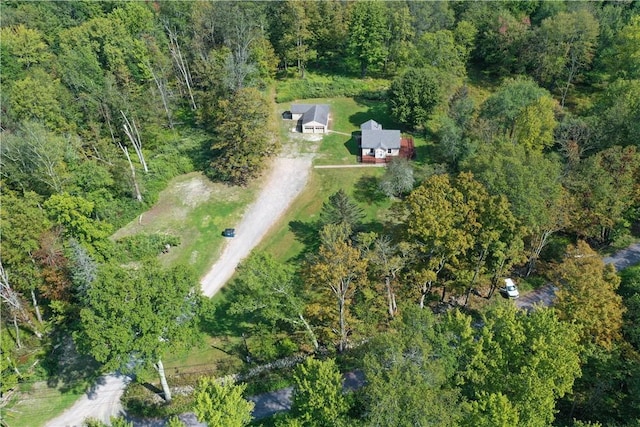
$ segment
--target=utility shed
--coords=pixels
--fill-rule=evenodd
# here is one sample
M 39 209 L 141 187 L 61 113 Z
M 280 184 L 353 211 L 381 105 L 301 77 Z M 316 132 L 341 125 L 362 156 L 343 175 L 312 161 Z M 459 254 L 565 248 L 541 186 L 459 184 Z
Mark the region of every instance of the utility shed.
M 292 120 L 298 121 L 302 133 L 327 133 L 328 129 L 329 115 L 329 105 L 323 104 L 293 104 L 290 111 Z

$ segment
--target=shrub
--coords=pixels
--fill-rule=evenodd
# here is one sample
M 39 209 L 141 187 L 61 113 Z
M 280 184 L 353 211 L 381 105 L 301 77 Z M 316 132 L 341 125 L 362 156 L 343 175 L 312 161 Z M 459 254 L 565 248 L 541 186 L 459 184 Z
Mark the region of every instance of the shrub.
M 357 79 L 339 76 L 327 76 L 308 74 L 305 79 L 289 79 L 279 82 L 277 86 L 277 90 L 276 101 L 280 103 L 292 101 L 298 99 L 340 97 L 360 97 L 372 100 L 380 100 L 385 99 L 389 81 L 382 79 Z
M 116 243 L 116 256 L 118 261 L 123 263 L 135 261 L 140 261 L 152 258 L 157 256 L 165 249 L 166 245 L 176 246 L 180 243 L 180 239 L 175 236 L 159 234 L 153 234 L 149 235 L 143 234 L 129 236 L 119 240 Z

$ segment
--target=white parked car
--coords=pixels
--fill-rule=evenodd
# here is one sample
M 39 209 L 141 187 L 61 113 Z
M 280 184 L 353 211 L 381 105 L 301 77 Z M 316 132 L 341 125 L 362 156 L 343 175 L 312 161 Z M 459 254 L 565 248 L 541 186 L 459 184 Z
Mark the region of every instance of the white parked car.
M 509 278 L 504 279 L 505 283 L 504 287 L 500 288 L 500 291 L 509 298 L 518 298 L 519 296 L 519 292 L 513 280 Z

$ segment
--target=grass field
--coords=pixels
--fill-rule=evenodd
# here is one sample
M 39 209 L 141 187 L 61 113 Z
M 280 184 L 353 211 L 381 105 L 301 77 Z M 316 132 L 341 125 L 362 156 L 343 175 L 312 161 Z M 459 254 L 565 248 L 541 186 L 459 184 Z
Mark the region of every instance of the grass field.
M 180 246 L 159 257 L 164 265 L 188 264 L 192 266 L 199 277 L 204 275 L 218 255 L 224 239 L 221 234 L 223 230 L 239 221 L 247 205 L 253 200 L 259 183 L 255 182 L 247 188 L 234 187 L 212 182 L 200 173 L 195 172 L 174 178 L 165 190 L 161 192 L 157 203 L 148 211 L 116 232 L 112 238 L 117 239 L 139 233 L 161 233 L 180 237 Z
M 328 200 L 329 196 L 342 189 L 354 199 L 364 210 L 366 216 L 364 222 L 375 227 L 375 223 L 384 221 L 387 209 L 391 204 L 390 200 L 382 197 L 376 191 L 377 181 L 384 172 L 383 168 L 371 168 L 313 169 L 306 190 L 296 199 L 288 211 L 274 226 L 256 250 L 269 252 L 282 262 L 290 261 L 299 257 L 304 251 L 310 242 L 317 239 L 317 230 L 315 224 L 319 217 L 319 213 L 324 202 Z
M 2 409 L 2 420 L 10 427 L 36 427 L 45 425 L 48 420 L 60 414 L 65 410 L 73 405 L 78 398 L 82 396 L 85 392 L 76 390 L 62 392 L 56 388 L 50 388 L 45 381 L 32 384 L 30 392 L 21 393 L 18 401 L 12 402 Z

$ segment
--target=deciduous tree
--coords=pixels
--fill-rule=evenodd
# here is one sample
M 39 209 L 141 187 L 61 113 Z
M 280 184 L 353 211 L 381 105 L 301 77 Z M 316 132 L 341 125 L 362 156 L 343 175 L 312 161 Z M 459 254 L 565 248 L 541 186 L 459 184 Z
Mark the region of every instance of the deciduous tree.
M 415 129 L 424 126 L 435 108 L 442 100 L 444 92 L 443 88 L 442 75 L 434 68 L 430 67 L 428 68 L 410 68 L 400 76 L 396 77 L 393 81 L 389 90 L 388 98 L 390 112 L 397 121 L 407 126 L 411 129 Z
M 553 269 L 554 278 L 559 288 L 556 294 L 556 300 L 554 304 L 558 311 L 561 319 L 580 325 L 580 333 L 582 341 L 599 345 L 610 350 L 615 341 L 621 338 L 622 317 L 625 310 L 620 296 L 615 293 L 621 281 L 611 264 L 606 266 L 598 254 L 590 248 L 586 242 L 580 240 L 576 246 L 570 245 L 567 250 L 564 261 Z
M 245 400 L 243 394 L 246 388 L 246 384 L 234 384 L 230 381 L 220 382 L 214 378 L 202 378 L 199 382 L 195 394 L 195 405 L 194 409 L 199 421 L 207 423 L 208 426 L 215 427 L 242 427 L 248 425 L 252 419 L 251 413 L 255 404 L 251 401 Z
M 97 361 L 103 363 L 106 370 L 121 369 L 125 371 L 153 365 L 159 375 L 165 400 L 170 401 L 172 396 L 165 375 L 162 360 L 169 351 L 175 351 L 193 342 L 198 300 L 196 289 L 197 283 L 191 271 L 182 266 L 162 271 L 158 265 L 149 264 L 138 270 L 126 270 L 118 266 L 105 264 L 99 270 L 97 279 L 90 286 L 87 293 L 87 305 L 80 310 L 81 329 L 73 336 L 82 352 L 90 353 Z
M 536 34 L 537 53 L 535 61 L 536 73 L 540 81 L 559 91 L 561 95 L 561 105 L 564 106 L 568 92 L 581 73 L 589 68 L 593 59 L 599 30 L 598 22 L 587 8 L 581 8 L 572 12 L 561 12 L 543 20 Z
M 384 175 L 380 180 L 379 185 L 380 190 L 388 197 L 399 197 L 410 192 L 414 188 L 415 180 L 412 166 L 407 159 L 399 157 L 394 157 L 390 163 L 388 164 Z
M 354 2 L 350 7 L 349 20 L 348 43 L 349 52 L 354 59 L 359 63 L 360 67 L 361 78 L 365 77 L 370 67 L 382 65 L 387 55 L 387 49 L 384 41 L 388 39 L 388 28 L 386 12 L 386 5 L 381 1 L 375 0 L 371 1 Z
M 521 426 L 546 426 L 553 422 L 555 412 L 556 400 L 571 391 L 575 379 L 580 376 L 579 336 L 574 326 L 559 320 L 553 310 L 537 310 L 529 314 L 519 311 L 513 304 L 500 304 L 483 315 L 483 325 L 475 333 L 467 316 L 449 315 L 443 325 L 443 331 L 455 346 L 462 392 L 471 402 L 478 400 L 478 406 L 484 406 L 488 395 L 502 394 L 501 405 L 512 408 L 508 416 L 513 419 L 517 416 Z
M 343 425 L 348 406 L 342 390 L 342 377 L 333 359 L 322 361 L 311 358 L 307 358 L 304 363 L 297 366 L 294 376 L 294 387 L 292 399 L 292 415 L 304 426 L 330 427 Z
M 317 254 L 313 256 L 308 265 L 305 276 L 307 285 L 312 289 L 317 289 L 321 297 L 321 301 L 325 301 L 323 309 L 328 310 L 331 324 L 329 328 L 338 338 L 338 350 L 341 352 L 345 350 L 350 332 L 350 307 L 357 285 L 365 279 L 366 262 L 362 259 L 360 251 L 347 240 L 347 235 L 342 238 L 332 241 L 322 242 Z M 328 224 L 325 229 L 337 228 L 341 226 Z M 327 303 L 335 308 L 328 309 Z
M 437 335 L 434 316 L 427 310 L 420 310 L 415 307 L 406 307 L 401 316 L 394 320 L 393 327 L 390 331 L 380 334 L 368 343 L 364 359 L 364 369 L 367 383 L 363 391 L 365 403 L 365 426 L 406 426 L 427 425 L 450 426 L 460 425 L 460 411 L 457 404 L 459 392 L 450 380 L 447 368 L 449 350 L 440 345 L 440 339 Z
M 277 147 L 273 142 L 269 125 L 271 118 L 269 106 L 263 96 L 255 88 L 245 88 L 239 90 L 232 95 L 230 99 L 223 99 L 219 101 L 214 140 L 211 148 L 213 156 L 208 174 L 214 178 L 238 185 L 245 185 L 262 171 L 265 159 L 276 151 Z
M 229 312 L 233 314 L 250 314 L 255 321 L 265 321 L 272 324 L 283 322 L 296 328 L 303 329 L 317 351 L 319 345 L 315 333 L 304 315 L 305 302 L 301 287 L 294 277 L 292 269 L 277 262 L 271 255 L 261 253 L 251 256 L 240 264 L 237 270 L 238 278 L 232 283 L 232 303 Z

